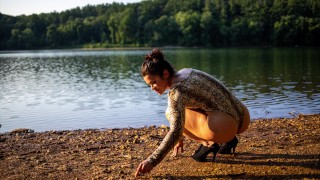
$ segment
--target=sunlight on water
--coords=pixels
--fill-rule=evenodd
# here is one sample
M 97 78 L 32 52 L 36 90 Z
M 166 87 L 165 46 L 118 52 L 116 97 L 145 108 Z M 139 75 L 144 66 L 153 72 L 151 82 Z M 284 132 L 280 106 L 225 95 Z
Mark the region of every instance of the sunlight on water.
M 4 52 L 0 53 L 0 121 L 1 127 L 0 132 L 6 132 L 16 128 L 29 128 L 39 131 L 70 129 L 139 127 L 143 126 L 168 124 L 164 114 L 167 102 L 166 95 L 160 96 L 151 91 L 149 87 L 144 83 L 139 71 L 144 56 L 149 50 L 88 51 L 74 50 L 50 51 L 26 51 Z M 301 113 L 307 114 L 320 113 L 320 94 L 319 51 L 315 49 L 261 49 L 245 48 L 243 49 L 169 49 L 164 51 L 167 59 L 178 69 L 189 67 L 205 71 L 221 80 L 237 97 L 247 105 L 251 113 L 252 119 L 279 117 L 291 117 Z

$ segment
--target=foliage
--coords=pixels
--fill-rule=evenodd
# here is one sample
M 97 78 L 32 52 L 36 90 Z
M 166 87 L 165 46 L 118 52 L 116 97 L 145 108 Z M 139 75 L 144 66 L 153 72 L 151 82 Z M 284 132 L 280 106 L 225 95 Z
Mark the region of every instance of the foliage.
M 127 46 L 203 46 L 207 47 L 216 46 L 270 45 L 293 46 L 299 45 L 308 46 L 319 46 L 320 31 L 320 0 L 187 0 L 145 0 L 138 3 L 125 5 L 121 3 L 103 4 L 94 6 L 90 5 L 80 8 L 79 7 L 58 13 L 58 12 L 35 14 L 27 16 L 23 15 L 15 17 L 0 14 L 0 49 L 36 49 L 70 47 L 104 47 Z

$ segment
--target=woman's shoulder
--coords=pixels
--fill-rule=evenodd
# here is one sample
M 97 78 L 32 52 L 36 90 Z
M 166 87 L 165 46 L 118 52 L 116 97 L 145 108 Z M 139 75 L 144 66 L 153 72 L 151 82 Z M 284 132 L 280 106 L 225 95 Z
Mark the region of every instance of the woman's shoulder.
M 175 73 L 175 76 L 172 81 L 172 85 L 175 86 L 183 82 L 187 79 L 188 79 L 191 74 L 193 70 L 194 69 L 189 68 L 186 68 L 182 69 Z
M 211 75 L 207 73 L 196 69 L 190 68 L 185 68 L 180 70 L 176 73 L 176 74 L 178 78 L 177 78 L 176 82 L 182 82 L 186 80 L 191 78 L 191 79 L 195 77 L 195 76 L 199 78 L 200 77 L 204 77 L 209 78 L 213 77 Z
M 180 70 L 176 73 L 179 74 L 189 74 L 195 69 L 189 68 L 184 68 Z
M 196 73 L 196 74 L 200 73 L 201 75 L 201 73 L 208 74 L 204 72 L 197 69 L 189 68 L 184 68 L 180 70 L 175 74 L 183 76 L 187 76 L 187 77 L 191 75 L 192 73 Z
M 177 81 L 177 82 L 182 81 L 183 81 L 189 77 L 194 70 L 195 69 L 189 68 L 185 68 L 180 70 L 176 73 Z

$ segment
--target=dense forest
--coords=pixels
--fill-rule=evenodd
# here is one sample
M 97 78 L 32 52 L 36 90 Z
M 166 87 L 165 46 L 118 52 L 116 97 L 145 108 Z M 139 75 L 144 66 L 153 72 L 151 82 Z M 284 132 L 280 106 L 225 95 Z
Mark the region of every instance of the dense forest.
M 80 47 L 95 48 L 132 46 L 136 47 L 149 46 L 189 46 L 206 47 L 229 46 L 262 46 L 266 45 L 281 46 L 320 46 L 320 0 L 144 0 L 139 3 L 127 4 L 118 3 L 95 5 L 89 5 L 68 10 L 59 13 L 57 12 L 17 16 L 9 16 L 0 13 L 0 50 L 25 49 L 38 49 L 61 48 Z

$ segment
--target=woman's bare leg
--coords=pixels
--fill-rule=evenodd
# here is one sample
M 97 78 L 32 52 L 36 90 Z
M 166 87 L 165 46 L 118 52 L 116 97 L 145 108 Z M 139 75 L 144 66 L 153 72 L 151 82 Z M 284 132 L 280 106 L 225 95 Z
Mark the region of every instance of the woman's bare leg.
M 221 112 L 206 112 L 207 114 L 202 113 L 194 110 L 186 109 L 185 116 L 184 135 L 189 138 L 196 141 L 201 143 L 204 145 L 210 145 L 214 143 L 214 142 L 218 143 L 222 143 L 227 142 L 233 139 L 236 135 L 236 133 L 239 133 L 238 128 L 238 124 L 236 120 L 231 116 L 225 113 Z M 248 125 L 247 121 L 244 121 L 243 125 L 241 130 L 245 130 Z
M 206 116 L 202 114 L 192 110 L 187 109 L 186 111 L 185 118 L 185 123 L 183 133 L 184 136 L 195 141 L 200 143 L 206 146 L 207 146 L 212 143 L 210 143 L 206 140 L 196 135 L 197 133 L 194 132 L 198 131 L 193 128 L 195 127 L 197 123 L 195 123 L 199 120 L 205 120 L 206 118 Z M 169 118 L 167 113 L 166 111 L 166 115 L 167 119 Z M 192 131 L 192 132 L 190 131 L 191 129 Z
M 207 136 L 207 138 L 212 138 L 214 142 L 218 143 L 222 143 L 227 142 L 231 140 L 235 137 L 238 130 L 238 123 L 235 118 L 234 118 L 226 113 L 220 112 L 209 112 L 208 115 L 208 122 L 207 120 L 208 128 L 203 129 Z M 209 135 L 214 134 L 214 137 Z
M 196 136 L 190 132 L 185 128 L 183 132 L 183 135 L 188 138 L 193 140 L 204 145 L 205 146 L 209 146 L 214 143 L 210 143 L 209 141 L 203 139 Z
M 238 124 L 236 120 L 228 114 L 221 112 L 207 112 L 207 115 L 200 112 L 188 109 L 186 109 L 185 119 L 185 123 L 184 127 L 185 129 L 185 134 L 190 138 L 197 141 L 202 143 L 213 144 L 213 142 L 221 143 L 230 141 L 236 135 L 238 128 Z

